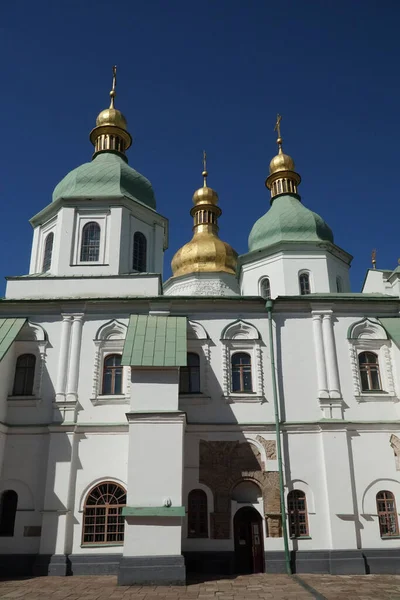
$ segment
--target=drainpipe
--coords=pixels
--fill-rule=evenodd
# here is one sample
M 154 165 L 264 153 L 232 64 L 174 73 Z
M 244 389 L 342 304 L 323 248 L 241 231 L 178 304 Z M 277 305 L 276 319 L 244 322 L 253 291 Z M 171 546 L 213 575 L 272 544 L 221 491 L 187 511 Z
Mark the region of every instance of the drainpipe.
M 273 392 L 275 421 L 275 425 L 279 478 L 280 502 L 284 547 L 286 571 L 288 575 L 292 575 L 291 570 L 289 549 L 286 516 L 283 473 L 282 458 L 280 421 L 278 403 L 278 397 L 276 377 L 273 331 L 272 316 L 273 301 L 269 298 L 266 303 L 266 309 L 268 313 L 270 352 L 270 358 Z

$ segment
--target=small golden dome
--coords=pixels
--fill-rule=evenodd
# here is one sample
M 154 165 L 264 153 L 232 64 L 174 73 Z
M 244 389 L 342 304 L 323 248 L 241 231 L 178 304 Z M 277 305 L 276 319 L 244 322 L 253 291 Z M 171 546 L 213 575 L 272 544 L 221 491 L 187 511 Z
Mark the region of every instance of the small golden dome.
M 277 155 L 272 159 L 270 163 L 269 170 L 270 175 L 271 175 L 277 172 L 284 171 L 295 171 L 295 165 L 293 159 L 288 155 L 284 153 L 280 147 Z
M 203 171 L 204 185 L 200 189 L 196 190 L 193 196 L 193 201 L 194 205 L 209 204 L 218 205 L 218 195 L 216 191 L 206 185 L 206 179 L 208 174 L 207 171 Z
M 171 264 L 173 277 L 194 273 L 205 272 L 211 273 L 222 272 L 236 275 L 237 253 L 229 244 L 219 239 L 218 234 L 218 218 L 221 214 L 221 210 L 218 206 L 218 193 L 207 185 L 206 155 L 204 151 L 203 156 L 204 169 L 202 174 L 204 182 L 203 186 L 196 191 L 193 196 L 194 206 L 191 210 L 191 214 L 194 218 L 193 238 L 175 253 Z
M 112 108 L 108 108 L 102 111 L 101 111 L 96 120 L 96 125 L 97 127 L 106 125 L 111 126 L 115 126 L 127 131 L 127 122 L 124 116 L 118 109 Z
M 230 245 L 208 232 L 196 233 L 190 241 L 177 251 L 172 260 L 171 264 L 172 272 L 174 277 L 191 273 L 204 272 L 223 272 L 231 274 L 236 274 L 237 258 L 237 253 Z

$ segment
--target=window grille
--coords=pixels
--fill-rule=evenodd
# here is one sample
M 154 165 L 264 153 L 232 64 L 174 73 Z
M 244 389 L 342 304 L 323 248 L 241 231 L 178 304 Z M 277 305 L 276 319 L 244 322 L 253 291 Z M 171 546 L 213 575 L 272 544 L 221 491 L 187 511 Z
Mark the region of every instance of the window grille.
M 239 352 L 232 355 L 231 361 L 232 377 L 232 392 L 252 392 L 252 375 L 251 358 L 248 353 Z
M 17 357 L 13 390 L 13 396 L 26 396 L 33 395 L 34 376 L 35 374 L 36 357 L 32 354 L 24 354 Z
M 298 490 L 294 490 L 288 493 L 288 514 L 290 537 L 304 537 L 309 535 L 308 530 L 307 509 L 305 492 Z
M 379 365 L 377 354 L 370 352 L 361 352 L 358 356 L 360 374 L 362 391 L 367 391 L 382 390 L 381 385 Z
M 147 242 L 146 238 L 144 234 L 140 232 L 135 232 L 133 240 L 133 262 L 132 267 L 134 271 L 141 272 L 146 272 L 147 266 Z
M 100 227 L 98 223 L 94 222 L 89 222 L 83 227 L 82 232 L 82 238 L 80 258 L 81 262 L 94 262 L 99 261 L 100 243 Z
M 85 503 L 83 517 L 83 528 L 82 545 L 99 544 L 109 544 L 122 545 L 124 538 L 124 518 L 121 511 L 126 504 L 126 491 L 120 486 L 112 482 L 104 482 L 92 489 L 88 495 Z
M 52 254 L 54 237 L 54 233 L 50 232 L 47 236 L 45 240 L 44 252 L 43 259 L 42 272 L 46 272 L 50 270 L 51 266 Z
M 260 285 L 260 294 L 264 299 L 268 299 L 271 298 L 271 290 L 270 281 L 268 277 L 266 277 L 261 280 Z
M 207 498 L 206 493 L 202 490 L 197 489 L 190 492 L 188 498 L 188 537 L 204 538 L 208 537 L 208 519 Z
M 103 372 L 103 376 L 102 395 L 122 395 L 122 388 L 123 368 L 121 365 L 121 355 L 113 354 L 114 355 L 109 355 L 104 359 Z
M 378 517 L 381 537 L 392 536 L 398 536 L 398 520 L 394 495 L 389 491 L 381 491 L 376 495 Z
M 200 362 L 199 355 L 195 353 L 187 353 L 187 366 L 180 367 L 180 373 L 179 392 L 182 394 L 187 394 L 200 393 Z
M 300 294 L 302 295 L 306 295 L 311 293 L 310 278 L 310 277 L 308 273 L 303 273 L 299 275 Z

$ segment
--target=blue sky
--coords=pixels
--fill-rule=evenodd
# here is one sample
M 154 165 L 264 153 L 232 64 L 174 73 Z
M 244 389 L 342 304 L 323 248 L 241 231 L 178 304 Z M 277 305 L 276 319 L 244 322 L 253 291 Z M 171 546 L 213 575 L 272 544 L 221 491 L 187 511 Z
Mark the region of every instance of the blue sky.
M 399 196 L 398 178 L 400 119 L 400 45 L 398 33 L 400 6 L 397 0 L 288 0 L 279 3 L 266 0 L 119 0 L 15 1 L 3 5 L 0 26 L 2 164 L 0 182 L 1 203 L 0 276 L 28 273 L 32 231 L 28 219 L 50 202 L 53 188 L 68 171 L 91 158 L 92 148 L 88 138 L 98 112 L 107 106 L 112 64 L 118 64 L 117 106 L 126 115 L 135 142 L 129 152 L 129 163 L 154 183 L 159 212 L 170 218 L 170 246 L 165 257 L 166 276 L 173 253 L 191 237 L 191 200 L 194 190 L 201 185 L 201 161 L 203 147 L 208 153 L 209 184 L 218 191 L 223 214 L 220 220 L 220 236 L 240 253 L 247 252 L 247 238 L 253 223 L 269 208 L 269 194 L 264 185 L 270 159 L 276 152 L 274 124 L 277 111 L 283 115 L 282 128 L 285 151 L 292 155 L 303 180 L 299 190 L 305 205 L 323 216 L 333 230 L 336 243 L 354 256 L 351 276 L 353 291 L 359 291 L 373 248 L 377 248 L 377 268 L 395 268 L 400 254 L 398 239 Z

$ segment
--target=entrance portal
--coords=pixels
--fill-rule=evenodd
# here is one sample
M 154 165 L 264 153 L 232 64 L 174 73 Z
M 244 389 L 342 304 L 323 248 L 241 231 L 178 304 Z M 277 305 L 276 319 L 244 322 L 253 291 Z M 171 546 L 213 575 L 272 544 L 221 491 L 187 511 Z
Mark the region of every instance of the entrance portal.
M 262 519 L 259 513 L 253 507 L 243 507 L 235 514 L 234 521 L 235 561 L 235 571 L 239 574 L 247 574 L 264 572 L 263 532 L 262 525 Z

